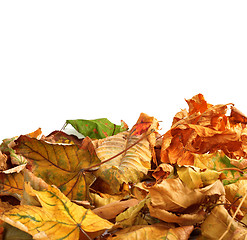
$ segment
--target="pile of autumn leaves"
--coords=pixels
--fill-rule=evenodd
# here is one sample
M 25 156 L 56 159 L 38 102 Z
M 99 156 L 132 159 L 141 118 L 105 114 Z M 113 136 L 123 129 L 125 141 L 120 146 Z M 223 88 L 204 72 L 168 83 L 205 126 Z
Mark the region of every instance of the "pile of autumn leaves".
M 4 139 L 0 147 L 0 220 L 0 239 L 66 239 L 181 239 L 246 239 L 247 231 L 247 180 L 245 170 L 247 166 L 247 118 L 231 104 L 212 105 L 207 103 L 201 93 L 187 100 L 189 110 L 183 109 L 174 116 L 171 129 L 163 135 L 158 134 L 159 124 L 157 119 L 142 113 L 133 128 L 129 130 L 124 122 L 119 126 L 114 125 L 106 119 L 66 121 L 86 136 L 83 140 L 61 131 L 55 131 L 48 136 L 42 136 L 40 129 L 33 133 L 10 139 Z M 227 114 L 230 107 L 230 115 Z

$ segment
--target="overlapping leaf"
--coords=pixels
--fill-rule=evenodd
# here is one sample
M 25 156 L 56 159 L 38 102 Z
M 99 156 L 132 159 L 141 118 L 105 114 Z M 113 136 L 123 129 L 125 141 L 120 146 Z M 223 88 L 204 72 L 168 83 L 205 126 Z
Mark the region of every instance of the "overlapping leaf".
M 91 138 L 99 139 L 114 135 L 120 132 L 125 131 L 129 128 L 128 127 L 122 120 L 121 125 L 116 125 L 111 122 L 106 118 L 99 118 L 101 119 L 89 120 L 82 119 L 72 120 L 68 120 L 67 119 L 66 124 L 71 124 L 77 131 L 85 136 L 89 136 Z
M 205 169 L 201 170 L 201 169 L 194 166 L 183 166 L 181 167 L 177 167 L 176 169 L 179 177 L 190 189 L 194 189 L 204 187 L 214 183 L 217 180 L 222 178 L 222 173 L 220 172 L 208 169 Z
M 23 194 L 23 190 L 24 176 L 23 171 L 19 172 L 20 173 L 15 172 L 10 174 L 0 173 L 0 196 L 10 195 L 20 200 L 22 199 Z
M 192 225 L 203 221 L 206 216 L 205 208 L 203 210 L 202 205 L 207 203 L 209 198 L 215 199 L 219 199 L 219 197 L 225 194 L 225 191 L 222 183 L 218 180 L 204 188 L 199 188 L 191 189 L 178 178 L 173 179 L 166 179 L 156 185 L 147 187 L 150 193 L 151 201 L 149 208 L 151 216 L 155 217 L 167 222 L 171 222 L 178 223 L 181 225 Z M 209 201 L 209 205 L 213 203 Z
M 136 183 L 140 181 L 145 175 L 151 167 L 151 161 L 152 157 L 148 140 L 146 139 L 141 140 L 140 142 L 125 152 L 123 151 L 129 146 L 130 146 L 139 140 L 142 136 L 136 136 L 134 135 L 130 137 L 130 132 L 123 132 L 111 137 L 106 138 L 106 140 L 99 143 L 99 145 L 96 150 L 98 156 L 102 162 L 112 157 L 121 152 L 123 153 L 119 156 L 104 164 L 95 172 L 95 175 L 105 182 L 109 187 L 111 193 L 119 193 L 120 188 L 123 183 L 127 183 L 131 182 Z
M 121 230 L 117 232 L 115 237 L 111 237 L 107 239 L 112 240 L 127 240 L 125 239 L 141 240 L 139 239 L 146 240 L 153 239 L 160 240 L 164 239 L 169 240 L 187 240 L 194 227 L 192 226 L 187 226 L 175 228 L 169 228 L 166 224 L 162 223 L 157 223 L 159 224 L 147 225 L 139 225 L 131 227 Z
M 105 239 L 188 239 L 194 226 L 202 230 L 201 239 L 245 239 L 247 218 L 246 188 L 247 176 L 247 117 L 232 105 L 230 110 L 228 104 L 213 105 L 206 102 L 202 93 L 186 100 L 189 110 L 184 109 L 177 113 L 173 119 L 172 127 L 162 137 L 158 132 L 159 123 L 155 118 L 142 113 L 134 126 L 128 132 L 126 126 L 117 126 L 103 119 L 77 121 L 73 123 L 68 120 L 77 129 L 81 128 L 81 133 L 96 139 L 92 140 L 88 137 L 81 139 L 60 131 L 55 131 L 46 137 L 42 135 L 41 140 L 36 139 L 40 133 L 40 129 L 28 136 L 6 140 L 0 146 L 0 198 L 10 203 L 13 195 L 22 202 L 11 210 L 4 209 L 3 219 L 38 238 L 45 239 L 78 239 L 78 233 L 83 240 L 101 236 Z M 90 208 L 102 218 L 109 219 L 115 223 L 115 228 L 102 234 L 105 229 L 109 229 L 112 225 L 90 214 L 90 210 L 78 209 L 79 205 Z M 85 224 L 93 224 L 90 231 Z M 52 188 L 49 184 L 57 185 Z M 4 227 L 6 232 L 9 227 Z M 117 227 L 124 228 L 120 231 Z M 29 182 L 23 186 L 23 182 Z M 55 232 L 61 234 L 56 236 Z
M 6 222 L 32 235 L 34 239 L 68 239 L 74 240 L 79 239 L 80 231 L 91 232 L 108 229 L 112 227 L 111 223 L 99 217 L 90 210 L 81 207 L 73 203 L 54 186 L 48 186 L 47 190 L 40 191 L 32 190 L 39 200 L 42 206 L 41 207 L 21 205 L 14 208 L 3 213 L 0 218 Z
M 83 170 L 100 162 L 95 152 L 93 144 L 89 138 L 85 138 L 82 145 L 80 147 L 76 145 L 66 145 L 52 144 L 26 136 L 21 136 L 16 141 L 17 145 L 15 149 L 17 153 L 22 155 L 29 159 L 29 163 L 31 166 L 32 171 L 36 176 L 40 177 L 49 184 L 55 184 L 68 198 L 76 200 L 84 200 L 88 199 L 88 189 L 94 180 L 95 178 L 92 173 Z
M 223 182 L 225 186 L 226 185 L 236 182 L 241 179 L 247 179 L 247 175 L 244 172 L 245 169 L 242 169 L 236 166 L 236 161 L 240 164 L 241 160 L 235 160 L 231 159 L 225 155 L 222 151 L 216 151 L 216 152 L 209 154 L 194 154 L 194 166 L 198 167 L 201 169 L 209 169 L 217 171 L 224 174 Z
M 202 95 L 199 94 L 186 102 L 189 104 L 189 111 L 186 115 L 183 110 L 181 114 L 177 114 L 175 119 L 174 119 L 172 128 L 168 131 L 163 139 L 163 142 L 161 152 L 161 160 L 166 163 L 176 163 L 180 165 L 193 165 L 194 161 L 193 153 L 203 154 L 209 152 L 214 152 L 221 149 L 227 156 L 234 158 L 247 157 L 246 147 L 242 140 L 246 135 L 243 117 L 238 119 L 238 121 L 235 120 L 240 114 L 234 110 L 234 118 L 232 117 L 226 116 L 227 108 L 228 104 L 212 105 L 207 103 Z M 242 119 L 243 122 L 238 122 Z
M 155 133 L 150 130 L 157 130 L 157 120 L 151 117 L 152 121 L 148 128 L 139 136 L 135 131 L 125 132 L 120 133 L 114 136 L 109 137 L 105 139 L 98 141 L 97 145 L 96 152 L 98 156 L 102 162 L 113 157 L 114 157 L 112 160 L 104 164 L 96 171 L 95 175 L 108 185 L 108 188 L 110 192 L 115 194 L 119 193 L 121 185 L 124 183 L 136 183 L 142 180 L 145 176 L 151 167 L 151 160 L 155 158 L 154 154 Z M 122 152 L 118 157 L 114 156 Z M 146 115 L 141 115 L 141 117 L 146 117 Z M 138 127 L 142 127 L 139 124 Z
M 241 202 L 243 198 L 247 192 L 247 180 L 239 180 L 232 184 L 225 186 L 226 196 L 227 200 L 231 203 L 235 205 L 232 206 L 236 209 L 236 208 Z M 244 214 L 247 214 L 247 200 L 245 197 L 245 199 L 242 203 L 241 210 Z
M 209 215 L 201 226 L 203 239 L 219 239 L 223 240 L 227 239 L 236 240 L 245 240 L 247 235 L 247 229 L 242 226 L 232 219 L 232 218 L 227 211 L 223 206 L 216 206 L 212 211 L 210 215 Z

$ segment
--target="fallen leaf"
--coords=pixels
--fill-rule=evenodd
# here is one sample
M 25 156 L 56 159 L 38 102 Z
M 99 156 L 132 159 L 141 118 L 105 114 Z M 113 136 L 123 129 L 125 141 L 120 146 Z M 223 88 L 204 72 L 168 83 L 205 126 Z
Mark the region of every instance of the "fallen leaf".
M 140 240 L 138 239 L 147 240 L 153 239 L 160 240 L 164 239 L 169 240 L 187 240 L 189 237 L 194 228 L 193 226 L 187 226 L 175 228 L 169 228 L 163 223 L 156 223 L 158 224 L 148 225 L 140 225 L 134 226 L 121 230 L 114 234 L 117 236 L 108 238 L 110 240 L 125 240 L 127 239 Z
M 41 128 L 38 128 L 37 130 L 28 134 L 25 134 L 28 136 L 32 138 L 36 138 L 37 139 L 41 138 L 42 133 Z
M 201 154 L 208 153 L 212 153 L 216 151 L 221 150 L 229 157 L 238 159 L 247 156 L 247 145 L 243 139 L 247 139 L 244 125 L 240 122 L 232 122 L 229 116 L 226 116 L 227 108 L 229 104 L 212 105 L 207 103 L 202 95 L 198 94 L 189 100 L 186 100 L 189 106 L 189 110 L 188 114 L 180 114 L 174 119 L 174 123 L 171 129 L 164 135 L 161 150 L 161 162 L 182 165 L 194 165 L 194 157 L 193 153 Z
M 156 168 L 152 174 L 153 177 L 159 182 L 165 179 L 172 173 L 173 173 L 174 169 L 170 164 L 163 163 L 161 164 Z
M 148 115 L 144 113 L 141 113 L 136 123 L 132 128 L 130 131 L 131 132 L 130 136 L 133 135 L 142 135 L 143 133 L 147 134 L 147 138 L 149 142 L 150 146 L 151 154 L 152 152 L 153 161 L 156 165 L 157 167 L 157 163 L 156 156 L 154 148 L 156 144 L 156 135 L 159 125 L 158 120 L 155 118 Z
M 117 215 L 121 213 L 128 208 L 129 208 L 138 204 L 140 202 L 136 199 L 128 199 L 130 200 L 122 201 L 115 201 L 104 206 L 94 209 L 93 212 L 102 218 L 107 219 L 114 219 Z
M 245 114 L 244 114 L 235 107 L 233 105 L 231 108 L 230 121 L 234 123 L 242 123 L 246 124 L 247 122 L 247 118 Z
M 157 130 L 159 125 L 158 121 L 155 118 L 148 115 L 144 113 L 141 113 L 136 123 L 132 128 L 130 131 L 131 133 L 131 135 L 140 135 L 147 131 L 152 129 Z
M 194 161 L 194 157 L 190 152 L 186 150 L 181 141 L 179 135 L 175 136 L 171 135 L 171 130 L 169 130 L 164 136 L 161 151 L 161 161 L 165 163 L 175 164 L 182 165 L 193 165 Z
M 99 163 L 101 163 L 97 156 L 90 138 L 85 138 L 81 146 L 73 145 L 50 144 L 42 140 L 39 140 L 25 136 L 21 136 L 16 141 L 17 145 L 15 148 L 16 152 L 26 157 L 31 165 L 32 172 L 38 177 L 42 178 L 46 183 L 56 185 L 68 198 L 75 200 L 88 200 L 89 196 L 88 189 L 89 187 L 95 179 L 94 175 L 90 172 L 86 171 L 87 168 Z
M 195 113 L 195 112 L 199 112 L 201 113 L 208 109 L 209 106 L 210 108 L 210 104 L 208 104 L 204 98 L 204 96 L 200 93 L 194 96 L 190 99 L 186 99 L 186 101 L 189 107 L 189 115 L 191 115 Z
M 32 172 L 27 169 L 24 169 L 23 174 L 24 172 L 24 183 L 26 183 L 27 184 L 23 184 L 23 196 L 21 200 L 21 205 L 28 205 L 37 206 L 41 206 L 39 201 L 35 194 L 33 193 L 32 189 L 39 191 L 46 190 L 48 189 L 48 185 L 44 180 L 40 178 L 35 176 Z
M 93 139 L 99 139 L 104 138 L 108 136 L 112 136 L 120 132 L 127 131 L 128 127 L 122 120 L 121 125 L 116 125 L 112 123 L 106 118 L 99 118 L 101 119 L 89 120 L 82 119 L 72 120 L 68 120 L 67 119 L 66 124 L 70 124 L 80 133 L 86 137 L 87 136 Z
M 149 192 L 148 189 L 146 189 L 143 182 L 140 182 L 132 186 L 131 191 L 132 189 L 132 193 L 138 200 L 142 200 L 146 198 Z
M 14 197 L 18 199 L 19 200 L 21 200 L 23 195 L 23 190 L 24 176 L 23 171 L 22 171 L 18 173 L 16 172 L 7 174 L 1 173 L 0 174 L 0 196 L 5 196 L 9 195 Z
M 186 165 L 188 166 L 176 167 L 177 173 L 179 177 L 190 189 L 194 189 L 204 187 L 214 183 L 216 180 L 220 179 L 220 177 L 222 174 L 223 173 L 212 170 L 207 169 L 201 170 L 201 169 L 194 166 L 190 166 Z
M 172 126 L 173 126 L 178 122 L 183 119 L 186 119 L 188 116 L 188 111 L 185 109 L 181 109 L 181 111 L 177 112 L 173 118 Z
M 47 136 L 42 136 L 42 140 L 52 143 L 56 143 L 71 144 L 81 145 L 83 140 L 84 139 L 80 139 L 76 136 L 72 134 L 68 134 L 64 132 L 60 131 L 54 131 Z
M 7 168 L 7 162 L 6 164 L 7 160 L 7 155 L 2 153 L 0 150 L 0 171 L 6 170 Z
M 227 211 L 223 206 L 216 206 L 211 212 L 209 216 L 206 219 L 201 226 L 202 235 L 204 238 L 202 239 L 215 240 L 220 240 L 218 239 L 225 240 L 229 240 L 227 239 L 236 240 L 246 240 L 247 230 L 239 225 L 236 221 L 232 221 L 232 218 Z M 227 229 L 227 228 L 230 223 L 232 224 L 224 237 L 225 238 L 221 238 Z
M 119 201 L 125 199 L 126 197 L 126 194 L 121 194 L 113 195 L 105 193 L 94 193 L 90 192 L 90 196 L 92 200 L 92 204 L 97 208 L 102 207 L 111 203 Z M 127 195 L 128 198 L 130 196 L 128 195 Z
M 11 163 L 14 165 L 20 165 L 25 164 L 27 163 L 27 159 L 26 161 L 25 157 L 18 155 L 13 148 L 15 145 L 14 141 L 18 138 L 17 137 L 13 137 L 15 138 L 5 139 L 3 140 L 1 145 L 0 146 L 0 150 L 7 155 L 9 155 L 11 160 Z
M 31 235 L 25 232 L 21 231 L 21 230 L 6 223 L 5 222 L 3 226 L 4 228 L 4 238 L 2 239 L 7 240 L 31 240 L 33 239 Z
M 233 161 L 221 151 L 219 151 L 209 154 L 194 154 L 194 165 L 195 167 L 199 167 L 201 169 L 209 169 L 217 171 L 224 174 L 225 177 L 224 177 L 222 181 L 224 185 L 230 184 L 238 181 L 241 179 L 246 179 L 247 177 L 242 170 L 236 166 L 232 164 Z
M 220 180 L 218 180 L 212 184 L 206 187 L 202 188 L 195 189 L 191 189 L 187 186 L 178 178 L 174 179 L 166 179 L 161 182 L 150 187 L 145 187 L 149 190 L 151 201 L 148 205 L 150 211 L 150 215 L 157 218 L 167 222 L 175 222 L 182 225 L 192 225 L 200 222 L 204 220 L 206 213 L 202 207 L 203 205 L 208 207 L 207 205 L 213 204 L 214 201 L 218 200 L 221 196 L 224 197 L 225 193 L 224 187 Z M 209 199 L 212 199 L 211 203 Z
M 24 169 L 25 169 L 25 168 L 27 164 L 26 162 L 25 164 L 19 165 L 15 167 L 2 171 L 2 173 L 6 174 L 15 173 L 15 172 L 18 173 Z
M 123 132 L 118 134 L 101 140 L 98 144 L 96 151 L 97 155 L 102 162 L 113 157 L 114 157 L 111 161 L 102 164 L 98 170 L 94 174 L 104 182 L 106 183 L 108 187 L 107 191 L 111 194 L 118 194 L 123 183 L 136 183 L 140 181 L 145 175 L 151 167 L 151 162 L 152 156 L 149 141 L 145 138 L 136 144 L 135 143 L 142 138 L 142 136 L 130 135 L 130 132 Z M 125 151 L 125 149 L 134 144 L 136 145 Z M 120 155 L 115 158 L 114 156 L 122 152 L 124 152 Z
M 236 182 L 228 185 L 226 186 L 225 187 L 226 194 L 226 198 L 230 203 L 234 204 L 235 208 L 239 205 L 242 200 L 242 198 L 245 194 L 247 191 L 247 180 L 240 180 Z M 246 215 L 247 211 L 247 200 L 246 198 L 242 204 L 241 211 L 245 213 Z
M 111 228 L 113 224 L 99 217 L 90 210 L 84 208 L 73 203 L 54 186 L 48 186 L 48 190 L 39 191 L 33 190 L 33 192 L 37 197 L 43 207 L 30 206 L 24 205 L 17 206 L 9 211 L 5 211 L 0 217 L 4 221 L 32 235 L 34 239 L 69 239 L 74 240 L 79 239 L 79 231 L 94 232 Z
M 149 200 L 150 199 L 144 199 L 133 206 L 131 206 L 126 210 L 118 215 L 116 218 L 116 224 L 119 224 L 124 228 L 136 225 L 146 225 L 148 224 L 146 220 L 144 218 L 144 214 L 141 213 L 141 211 Z

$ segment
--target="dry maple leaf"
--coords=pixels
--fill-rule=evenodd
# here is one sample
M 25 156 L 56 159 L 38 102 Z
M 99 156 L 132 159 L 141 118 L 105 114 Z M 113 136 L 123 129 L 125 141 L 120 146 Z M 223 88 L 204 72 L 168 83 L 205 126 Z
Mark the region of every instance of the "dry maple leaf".
M 95 152 L 95 150 L 90 138 L 85 138 L 81 146 L 73 145 L 68 145 L 52 144 L 26 136 L 21 136 L 16 141 L 17 145 L 15 148 L 16 152 L 26 157 L 29 161 L 32 171 L 36 176 L 40 177 L 49 184 L 54 184 L 67 196 L 71 199 L 78 200 L 85 200 L 89 199 L 88 192 L 89 187 L 95 179 L 93 174 L 83 170 L 100 162 Z
M 101 218 L 95 214 L 90 210 L 84 208 L 73 203 L 63 194 L 60 191 L 57 187 L 48 185 L 47 189 L 42 191 L 31 190 L 33 193 L 39 200 L 42 207 L 22 205 L 16 206 L 13 209 L 5 211 L 0 217 L 4 221 L 32 235 L 34 239 L 49 239 L 54 240 L 59 239 L 74 240 L 79 239 L 79 235 L 80 231 L 87 232 L 96 232 L 101 230 L 110 229 L 113 225 L 113 224 L 104 219 Z

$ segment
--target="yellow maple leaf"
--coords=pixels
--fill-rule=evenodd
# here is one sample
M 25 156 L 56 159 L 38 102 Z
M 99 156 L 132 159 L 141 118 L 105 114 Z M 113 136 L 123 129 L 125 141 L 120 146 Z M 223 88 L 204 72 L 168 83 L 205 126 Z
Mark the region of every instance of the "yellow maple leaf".
M 31 188 L 31 186 L 26 184 L 26 185 L 40 201 L 42 207 L 22 205 L 19 205 L 12 209 L 4 212 L 0 217 L 4 221 L 32 235 L 34 239 L 53 239 L 51 240 L 59 239 L 74 240 L 79 239 L 80 230 L 81 231 L 86 234 L 85 232 L 94 232 L 111 228 L 113 224 L 104 219 L 101 218 L 88 209 L 86 209 L 72 202 L 55 186 L 48 185 L 47 189 L 42 191 L 37 191 Z

